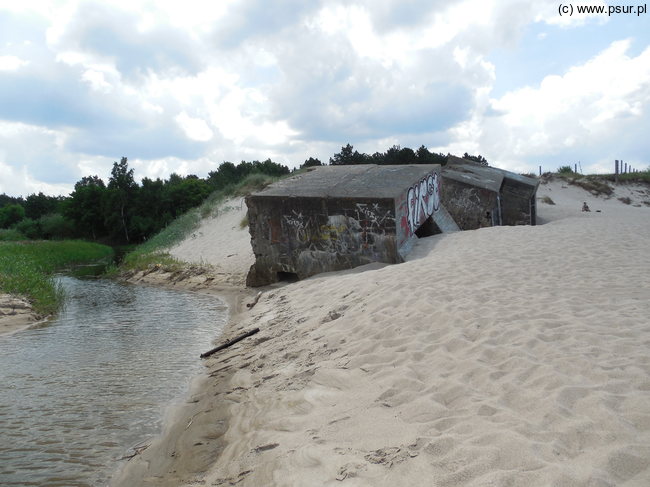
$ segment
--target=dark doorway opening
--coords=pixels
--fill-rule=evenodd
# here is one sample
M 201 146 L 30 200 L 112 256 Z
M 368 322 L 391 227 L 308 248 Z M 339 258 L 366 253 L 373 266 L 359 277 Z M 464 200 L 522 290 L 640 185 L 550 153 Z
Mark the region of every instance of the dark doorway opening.
M 277 277 L 278 281 L 283 282 L 290 282 L 288 283 L 300 281 L 299 280 L 299 276 L 295 273 L 279 271 L 278 273 L 277 271 Z
M 433 220 L 432 216 L 429 216 L 423 223 L 415 232 L 415 235 L 419 238 L 427 237 L 441 233 L 440 229 Z

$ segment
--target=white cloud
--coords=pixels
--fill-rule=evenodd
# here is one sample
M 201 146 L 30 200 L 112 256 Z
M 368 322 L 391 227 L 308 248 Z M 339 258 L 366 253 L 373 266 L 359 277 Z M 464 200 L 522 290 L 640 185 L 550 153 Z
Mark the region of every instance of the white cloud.
M 510 168 L 521 167 L 525 161 L 537 158 L 547 161 L 566 155 L 580 158 L 587 164 L 599 167 L 621 148 L 615 146 L 623 135 L 632 131 L 642 138 L 647 130 L 643 119 L 650 113 L 650 46 L 634 58 L 629 56 L 630 40 L 613 42 L 609 47 L 587 62 L 571 68 L 564 75 L 549 75 L 536 87 L 526 87 L 507 93 L 500 98 L 490 100 L 490 115 L 476 111 L 472 119 L 461 123 L 452 132 L 456 142 L 449 147 L 473 147 L 488 154 L 488 159 Z
M 29 64 L 29 62 L 20 58 L 16 56 L 10 55 L 6 55 L 4 56 L 0 56 L 0 71 L 14 71 L 20 69 L 20 68 Z
M 100 71 L 89 69 L 84 72 L 82 76 L 82 80 L 89 83 L 89 84 L 94 90 L 103 92 L 104 93 L 110 93 L 112 90 L 112 85 L 106 81 L 104 74 Z
M 184 111 L 175 117 L 176 121 L 188 137 L 193 140 L 206 142 L 214 136 L 213 132 L 205 121 L 200 118 L 191 117 Z
M 40 181 L 31 174 L 25 166 L 18 167 L 11 163 L 2 160 L 0 154 L 0 174 L 2 174 L 2 178 L 0 178 L 0 193 L 5 193 L 11 195 L 26 195 L 42 192 L 49 195 L 66 195 L 70 193 L 71 189 L 71 185 L 67 184 L 51 184 Z

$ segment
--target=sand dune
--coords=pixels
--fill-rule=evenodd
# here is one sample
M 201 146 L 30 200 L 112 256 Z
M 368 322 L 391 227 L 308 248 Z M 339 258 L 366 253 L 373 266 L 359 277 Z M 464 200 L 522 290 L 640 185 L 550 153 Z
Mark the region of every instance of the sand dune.
M 421 239 L 405 264 L 389 266 L 376 265 L 345 272 L 320 275 L 302 282 L 266 289 L 257 305 L 233 321 L 229 334 L 259 326 L 261 333 L 208 360 L 209 371 L 229 377 L 213 399 L 228 406 L 228 426 L 222 438 L 226 446 L 205 475 L 197 475 L 186 485 L 299 486 L 345 485 L 357 486 L 433 485 L 438 486 L 650 486 L 650 207 L 650 193 L 643 187 L 621 187 L 617 191 L 632 191 L 633 204 L 593 197 L 582 189 L 554 182 L 540 187 L 539 196 L 550 195 L 556 205 L 539 204 L 539 215 L 546 224 L 533 227 L 497 227 Z M 579 209 L 586 200 L 593 211 L 586 214 Z
M 220 204 L 216 216 L 203 220 L 199 228 L 187 239 L 170 249 L 170 255 L 187 262 L 199 264 L 209 264 L 214 267 L 216 275 L 220 275 L 223 279 L 233 284 L 244 285 L 246 274 L 254 261 L 254 257 L 250 243 L 250 235 L 246 226 L 242 227 L 241 223 L 246 215 L 247 208 L 242 197 Z

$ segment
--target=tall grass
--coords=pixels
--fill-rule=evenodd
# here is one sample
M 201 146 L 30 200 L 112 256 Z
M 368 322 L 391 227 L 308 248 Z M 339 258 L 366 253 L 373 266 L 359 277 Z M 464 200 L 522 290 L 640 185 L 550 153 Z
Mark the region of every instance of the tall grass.
M 619 181 L 636 182 L 641 182 L 650 183 L 650 170 L 646 170 L 641 172 L 620 174 L 618 176 Z M 614 176 L 612 175 L 610 180 L 614 180 Z
M 15 241 L 26 240 L 26 236 L 17 230 L 13 229 L 0 229 L 0 241 Z
M 178 270 L 184 265 L 166 252 L 173 246 L 191 235 L 200 225 L 202 219 L 218 215 L 220 205 L 230 197 L 243 196 L 262 189 L 281 178 L 255 173 L 249 175 L 237 184 L 230 185 L 221 190 L 213 192 L 199 207 L 190 210 L 173 221 L 166 228 L 125 256 L 121 266 L 122 270 L 144 270 L 153 265 L 163 266 L 166 270 Z
M 52 277 L 52 273 L 69 265 L 111 258 L 114 250 L 107 246 L 81 241 L 25 241 L 23 242 L 0 242 L 0 292 L 24 296 L 31 302 L 36 312 L 42 315 L 52 314 L 57 311 L 62 301 L 63 295 L 61 290 L 55 283 Z

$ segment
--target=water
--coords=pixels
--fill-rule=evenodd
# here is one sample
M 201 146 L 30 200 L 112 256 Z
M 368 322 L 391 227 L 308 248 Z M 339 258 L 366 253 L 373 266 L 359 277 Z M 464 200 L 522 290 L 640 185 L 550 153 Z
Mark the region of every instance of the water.
M 141 286 L 126 285 L 106 280 L 81 280 L 62 276 L 61 281 L 67 293 L 66 306 L 60 316 L 43 327 L 0 337 L 0 486 L 103 486 L 123 463 L 120 458 L 130 453 L 130 448 L 160 432 L 164 409 L 187 392 L 191 377 L 201 372 L 200 353 L 211 348 L 213 339 L 219 335 L 227 318 L 227 310 L 224 303 L 212 296 Z

